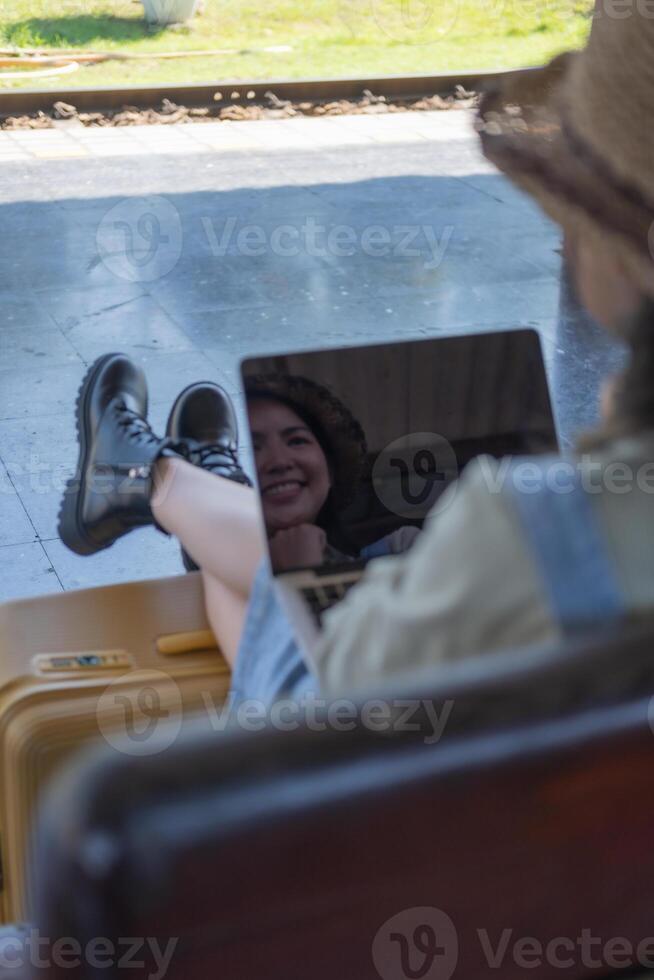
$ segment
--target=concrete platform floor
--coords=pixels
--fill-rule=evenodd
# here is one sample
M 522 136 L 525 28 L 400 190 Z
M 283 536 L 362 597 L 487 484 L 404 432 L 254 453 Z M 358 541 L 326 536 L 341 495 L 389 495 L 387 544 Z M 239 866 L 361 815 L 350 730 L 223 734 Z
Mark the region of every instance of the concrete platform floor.
M 575 308 L 566 288 L 560 296 L 560 233 L 480 157 L 467 112 L 275 122 L 99 131 L 66 130 L 0 136 L 0 600 L 177 572 L 182 568 L 176 543 L 149 529 L 133 533 L 108 551 L 86 560 L 69 553 L 56 537 L 56 519 L 61 490 L 76 461 L 73 407 L 78 386 L 92 359 L 109 350 L 124 350 L 144 366 L 150 383 L 152 424 L 161 431 L 175 393 L 193 380 L 215 379 L 238 397 L 237 363 L 246 354 L 304 347 L 351 344 L 499 327 L 535 326 L 541 333 L 564 444 L 595 419 L 599 380 L 619 363 L 620 351 Z

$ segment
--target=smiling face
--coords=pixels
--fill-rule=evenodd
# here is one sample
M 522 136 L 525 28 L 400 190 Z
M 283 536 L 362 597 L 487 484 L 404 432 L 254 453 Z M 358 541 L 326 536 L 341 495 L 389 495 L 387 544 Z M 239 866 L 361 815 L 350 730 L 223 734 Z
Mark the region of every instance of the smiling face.
M 331 483 L 328 461 L 315 435 L 307 425 L 290 407 L 273 399 L 257 399 L 251 401 L 248 408 L 258 480 L 261 491 L 265 524 L 269 534 L 304 523 L 313 524 L 326 501 Z

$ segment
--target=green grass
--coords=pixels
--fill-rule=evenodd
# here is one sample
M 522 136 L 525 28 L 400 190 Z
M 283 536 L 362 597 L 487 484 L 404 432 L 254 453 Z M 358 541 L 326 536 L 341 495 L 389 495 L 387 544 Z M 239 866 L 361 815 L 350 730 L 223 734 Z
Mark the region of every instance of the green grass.
M 111 63 L 85 68 L 59 79 L 0 80 L 0 87 L 37 87 L 60 88 L 195 82 L 232 78 L 284 78 L 428 73 L 528 65 L 542 62 L 562 50 L 583 44 L 589 29 L 592 0 L 267 0 L 206 0 L 205 9 L 188 27 L 152 30 L 145 24 L 138 0 L 0 0 L 0 47 L 39 47 L 143 53 L 182 50 L 233 49 L 236 53 L 177 61 L 148 60 L 131 63 Z M 262 48 L 289 44 L 292 52 L 267 54 Z

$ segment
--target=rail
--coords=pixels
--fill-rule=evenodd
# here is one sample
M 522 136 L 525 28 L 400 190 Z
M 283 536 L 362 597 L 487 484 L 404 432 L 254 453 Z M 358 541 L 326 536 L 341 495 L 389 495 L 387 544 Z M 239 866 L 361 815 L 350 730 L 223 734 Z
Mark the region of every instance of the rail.
M 61 90 L 25 89 L 0 91 L 0 116 L 51 111 L 56 102 L 71 103 L 84 112 L 118 109 L 130 105 L 141 109 L 158 107 L 165 98 L 179 105 L 195 107 L 235 104 L 248 105 L 265 104 L 267 93 L 272 92 L 280 99 L 295 102 L 310 101 L 314 102 L 360 98 L 366 90 L 390 100 L 405 100 L 452 93 L 459 85 L 467 89 L 478 89 L 486 80 L 502 75 L 505 71 L 479 71 L 455 74 L 395 76 L 376 78 L 301 79 L 297 80 L 272 79 L 263 81 L 227 80 L 210 83 L 145 87 L 124 86 L 98 89 L 76 88 Z

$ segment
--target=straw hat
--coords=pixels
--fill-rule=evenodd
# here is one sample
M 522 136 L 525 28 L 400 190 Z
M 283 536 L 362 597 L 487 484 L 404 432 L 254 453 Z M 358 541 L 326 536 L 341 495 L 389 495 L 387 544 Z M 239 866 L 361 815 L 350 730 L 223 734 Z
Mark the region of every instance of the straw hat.
M 302 376 L 280 374 L 253 374 L 245 379 L 245 395 L 247 401 L 257 398 L 271 398 L 286 404 L 307 423 L 330 458 L 333 470 L 332 498 L 335 506 L 344 507 L 352 501 L 362 475 L 367 452 L 366 438 L 362 427 L 349 410 L 328 388 Z
M 586 236 L 608 242 L 627 271 L 644 292 L 654 296 L 654 96 L 654 9 L 645 17 L 638 1 L 616 12 L 612 0 L 597 0 L 589 42 L 582 52 L 561 55 L 544 68 L 517 72 L 504 76 L 483 94 L 477 124 L 485 155 L 520 186 L 535 197 L 550 216 L 569 230 L 580 229 Z

